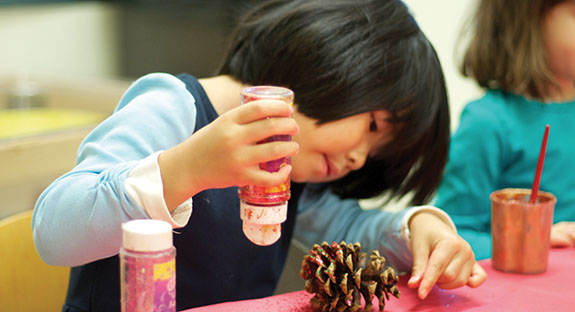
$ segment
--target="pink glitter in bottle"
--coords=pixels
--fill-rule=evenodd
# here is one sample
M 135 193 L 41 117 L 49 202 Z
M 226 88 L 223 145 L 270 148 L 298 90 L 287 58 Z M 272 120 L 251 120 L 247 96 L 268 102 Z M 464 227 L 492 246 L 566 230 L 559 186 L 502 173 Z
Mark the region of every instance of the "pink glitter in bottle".
M 147 219 L 130 221 L 122 225 L 123 235 L 123 246 L 120 251 L 121 297 L 122 312 L 176 312 L 176 306 L 175 285 L 176 281 L 175 266 L 175 250 L 172 240 L 172 228 L 169 223 L 158 220 Z
M 240 212 L 243 223 L 243 231 L 247 238 L 255 244 L 264 246 L 273 244 L 281 237 L 281 223 L 285 221 L 287 216 L 287 202 L 290 197 L 290 177 L 280 184 L 272 187 L 267 187 L 255 185 L 247 185 L 239 188 L 240 206 Z M 242 105 L 257 100 L 268 99 L 281 100 L 293 106 L 294 93 L 289 89 L 281 87 L 269 86 L 254 86 L 243 89 L 241 93 Z M 276 172 L 283 166 L 290 163 L 290 157 L 285 157 L 260 164 L 260 169 L 270 172 Z M 257 143 L 263 143 L 277 141 L 291 141 L 291 136 L 287 135 L 275 135 Z

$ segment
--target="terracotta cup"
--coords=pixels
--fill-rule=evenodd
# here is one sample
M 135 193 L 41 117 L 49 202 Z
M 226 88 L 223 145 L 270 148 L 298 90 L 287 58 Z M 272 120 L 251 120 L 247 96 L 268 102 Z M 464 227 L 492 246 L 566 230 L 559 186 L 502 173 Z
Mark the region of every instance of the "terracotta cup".
M 506 272 L 529 274 L 546 272 L 550 245 L 550 232 L 553 221 L 553 214 L 556 198 L 550 193 L 538 191 L 536 203 L 530 203 L 529 198 L 531 193 L 530 189 L 510 189 L 497 190 L 490 194 L 491 208 L 492 254 L 492 264 L 495 269 Z

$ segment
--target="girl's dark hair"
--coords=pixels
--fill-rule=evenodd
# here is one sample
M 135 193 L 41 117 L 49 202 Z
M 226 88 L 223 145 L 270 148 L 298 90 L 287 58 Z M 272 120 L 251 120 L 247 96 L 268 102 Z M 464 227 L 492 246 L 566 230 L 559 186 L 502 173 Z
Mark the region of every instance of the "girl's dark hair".
M 471 38 L 460 66 L 460 71 L 464 76 L 474 78 L 481 87 L 493 89 L 499 89 L 517 94 L 526 95 L 536 98 L 543 98 L 550 94 L 550 87 L 557 86 L 546 59 L 542 35 L 542 21 L 546 13 L 550 8 L 565 0 L 482 0 L 477 2 L 474 16 L 463 29 L 462 35 L 471 34 Z
M 388 190 L 392 196 L 401 196 L 413 191 L 412 203 L 419 204 L 429 200 L 440 182 L 447 157 L 450 121 L 445 83 L 439 60 L 433 48 L 401 1 L 390 0 L 273 0 L 264 2 L 243 16 L 233 36 L 231 47 L 219 73 L 231 76 L 246 84 L 284 86 L 293 90 L 298 111 L 322 124 L 354 115 L 377 110 L 387 110 L 392 116 L 388 121 L 394 124 L 394 139 L 379 150 L 378 156 L 368 158 L 364 167 L 337 181 L 325 184 L 342 197 L 369 198 Z

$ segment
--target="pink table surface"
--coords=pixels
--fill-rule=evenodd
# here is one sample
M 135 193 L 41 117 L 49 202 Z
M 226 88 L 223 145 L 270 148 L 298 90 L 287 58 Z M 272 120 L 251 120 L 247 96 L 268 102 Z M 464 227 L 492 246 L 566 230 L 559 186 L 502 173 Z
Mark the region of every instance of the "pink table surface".
M 399 286 L 401 294 L 400 299 L 392 298 L 386 303 L 385 310 L 389 312 L 398 311 L 541 311 L 549 312 L 566 311 L 575 311 L 575 249 L 565 249 L 552 249 L 549 258 L 548 270 L 544 273 L 533 275 L 524 275 L 500 272 L 493 269 L 490 260 L 479 261 L 489 276 L 485 283 L 476 289 L 465 287 L 452 290 L 445 290 L 435 287 L 425 301 L 417 298 L 416 291 L 406 287 L 407 276 L 401 276 Z M 223 303 L 191 309 L 183 312 L 240 312 L 244 311 L 255 312 L 312 312 L 308 300 L 313 296 L 303 291 L 298 291 L 264 298 Z M 377 303 L 375 299 L 373 312 L 377 311 Z

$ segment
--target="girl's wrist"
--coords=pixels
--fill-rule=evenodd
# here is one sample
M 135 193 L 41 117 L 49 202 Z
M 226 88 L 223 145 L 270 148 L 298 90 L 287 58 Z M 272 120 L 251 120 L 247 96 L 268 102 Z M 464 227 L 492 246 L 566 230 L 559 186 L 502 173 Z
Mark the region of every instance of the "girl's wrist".
M 169 222 L 174 227 L 181 227 L 185 225 L 191 213 L 191 201 L 182 201 L 186 204 L 180 205 L 176 205 L 172 210 L 168 209 L 159 163 L 159 158 L 164 151 L 159 151 L 139 161 L 133 169 L 129 173 L 124 183 L 125 189 L 128 195 L 137 205 L 143 209 L 150 218 Z
M 422 214 L 431 215 L 435 218 L 440 220 L 451 228 L 452 228 L 455 233 L 458 233 L 455 225 L 447 213 L 440 209 L 436 207 L 432 206 L 417 206 L 412 208 L 403 216 L 401 231 L 402 229 L 402 237 L 406 242 L 410 242 L 411 238 L 411 230 L 412 224 L 416 216 Z
M 161 153 L 158 158 L 158 165 L 160 170 L 162 182 L 164 199 L 170 212 L 172 212 L 181 204 L 193 195 L 190 192 L 190 184 L 191 178 L 187 176 L 192 171 L 187 169 L 184 165 L 179 163 L 177 154 L 178 150 L 171 149 Z

